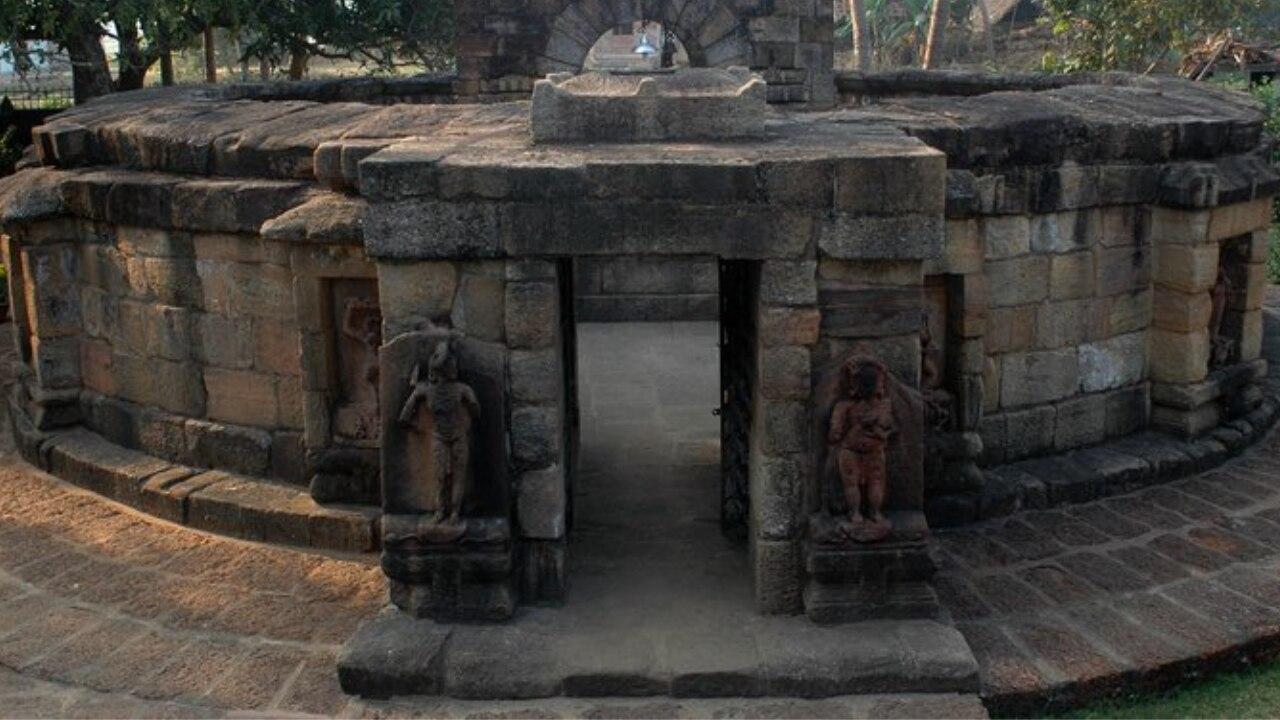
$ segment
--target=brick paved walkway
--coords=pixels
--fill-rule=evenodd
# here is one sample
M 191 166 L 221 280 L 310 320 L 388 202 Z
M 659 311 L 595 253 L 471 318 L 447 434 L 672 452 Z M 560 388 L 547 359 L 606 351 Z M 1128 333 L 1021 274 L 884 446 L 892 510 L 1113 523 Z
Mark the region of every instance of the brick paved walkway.
M 1280 647 L 1280 437 L 1273 436 L 1252 453 L 1211 473 L 1072 508 L 1025 513 L 1001 522 L 941 534 L 937 541 L 943 568 L 937 587 L 979 660 L 985 695 L 992 710 L 1034 712 L 1096 696 L 1166 686 L 1184 677 L 1274 654 Z

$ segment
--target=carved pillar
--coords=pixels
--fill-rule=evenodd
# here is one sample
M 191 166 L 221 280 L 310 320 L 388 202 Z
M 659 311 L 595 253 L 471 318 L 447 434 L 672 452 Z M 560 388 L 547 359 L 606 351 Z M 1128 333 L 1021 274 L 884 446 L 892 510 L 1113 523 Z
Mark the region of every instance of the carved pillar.
M 15 391 L 35 427 L 43 431 L 80 422 L 81 358 L 81 331 L 80 288 L 76 281 L 79 261 L 75 224 L 56 221 L 13 229 L 6 254 L 10 270 L 11 296 L 20 349 L 27 368 Z

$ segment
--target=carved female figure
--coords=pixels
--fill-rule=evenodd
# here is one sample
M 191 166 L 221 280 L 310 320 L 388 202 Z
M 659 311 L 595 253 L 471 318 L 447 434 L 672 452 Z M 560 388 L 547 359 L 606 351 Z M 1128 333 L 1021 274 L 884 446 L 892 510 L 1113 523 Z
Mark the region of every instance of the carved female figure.
M 887 450 L 890 439 L 898 432 L 889 395 L 887 370 L 879 363 L 867 358 L 853 358 L 842 368 L 844 396 L 836 402 L 831 415 L 827 440 L 830 451 L 836 453 L 837 465 L 848 509 L 849 533 L 854 540 L 867 542 L 883 539 L 892 529 L 883 512 L 887 491 Z
M 379 380 L 379 349 L 382 343 L 381 328 L 382 319 L 377 299 L 353 297 L 346 301 L 341 328 L 343 335 L 355 341 L 360 349 L 355 377 L 351 379 L 351 422 L 350 435 L 356 439 L 377 439 L 379 432 L 378 384 Z
M 419 404 L 425 402 L 431 415 L 431 433 L 429 447 L 432 486 L 437 492 L 437 505 L 433 520 L 438 523 L 461 527 L 462 507 L 470 489 L 470 454 L 473 426 L 480 416 L 480 406 L 473 388 L 459 380 L 457 360 L 448 342 L 442 342 L 431 355 L 426 381 L 421 381 L 420 366 L 415 366 L 410 381 L 413 389 L 399 416 L 399 422 L 421 431 L 415 422 Z

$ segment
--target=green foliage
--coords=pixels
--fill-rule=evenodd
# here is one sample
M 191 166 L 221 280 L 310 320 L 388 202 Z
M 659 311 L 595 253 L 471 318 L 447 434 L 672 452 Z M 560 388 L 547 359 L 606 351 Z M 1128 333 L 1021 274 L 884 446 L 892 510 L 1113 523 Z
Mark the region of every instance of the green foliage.
M 1047 18 L 1055 34 L 1065 42 L 1065 53 L 1045 56 L 1046 69 L 1062 71 L 1093 70 L 1125 70 L 1144 71 L 1163 58 L 1171 51 L 1182 54 L 1209 35 L 1228 29 L 1248 28 L 1267 0 L 1044 0 Z
M 885 67 L 917 64 L 925 44 L 931 12 L 935 0 L 866 0 L 866 11 L 870 41 L 873 52 L 873 61 L 876 66 Z M 973 9 L 973 0 L 941 0 L 948 3 L 947 10 L 949 21 L 965 22 Z M 847 18 L 836 30 L 836 37 L 848 38 L 852 31 L 850 22 Z
M 22 149 L 16 138 L 16 127 L 10 126 L 0 133 L 0 175 L 9 175 L 22 155 Z

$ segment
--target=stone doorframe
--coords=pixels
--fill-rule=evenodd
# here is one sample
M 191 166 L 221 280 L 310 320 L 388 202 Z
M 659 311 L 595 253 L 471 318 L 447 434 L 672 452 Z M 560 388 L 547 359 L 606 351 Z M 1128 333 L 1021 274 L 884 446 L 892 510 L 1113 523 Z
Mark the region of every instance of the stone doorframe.
M 945 160 L 940 153 L 901 135 L 878 134 L 870 157 L 850 138 L 813 138 L 735 148 L 732 156 L 714 146 L 680 164 L 596 155 L 596 149 L 569 147 L 531 156 L 463 147 L 451 151 L 408 143 L 383 149 L 359 162 L 360 188 L 370 204 L 364 227 L 366 255 L 378 264 L 386 348 L 408 341 L 426 349 L 450 338 L 481 365 L 461 370 L 471 384 L 504 388 L 496 409 L 481 408 L 487 433 L 506 435 L 471 456 L 510 481 L 507 497 L 472 497 L 463 509 L 470 526 L 457 542 L 441 543 L 430 505 L 396 502 L 424 478 L 388 469 L 389 434 L 407 431 L 385 399 L 408 382 L 412 366 L 382 357 L 384 562 L 398 606 L 411 614 L 441 619 L 498 620 L 510 617 L 519 603 L 557 602 L 566 592 L 565 550 L 568 521 L 566 346 L 562 333 L 563 282 L 574 258 L 629 255 L 708 256 L 758 265 L 758 279 L 751 291 L 755 331 L 749 462 L 749 541 L 756 607 L 765 614 L 799 613 L 824 621 L 876 617 L 885 596 L 889 613 L 915 615 L 937 608 L 929 586 L 920 462 L 905 465 L 886 506 L 909 536 L 880 547 L 808 539 L 811 518 L 827 509 L 829 475 L 815 471 L 827 451 L 815 394 L 823 377 L 869 343 L 906 394 L 919 387 L 921 295 L 925 259 L 941 251 Z M 906 424 L 921 424 L 923 415 L 904 405 Z M 421 349 L 399 353 L 421 364 L 429 352 Z M 898 597 L 892 589 L 903 580 L 911 587 Z

